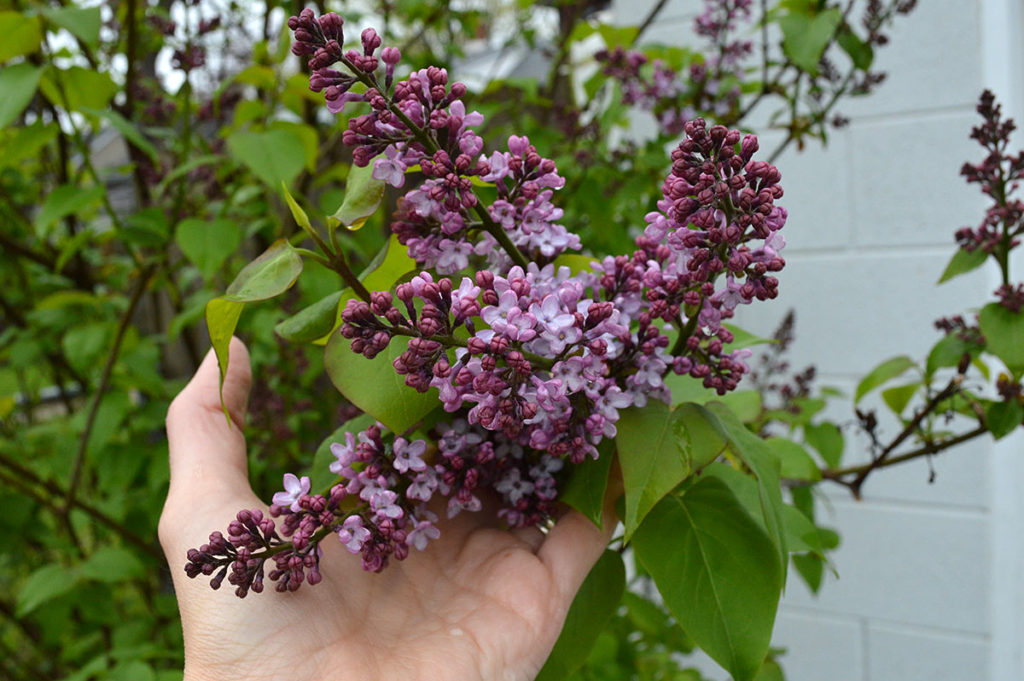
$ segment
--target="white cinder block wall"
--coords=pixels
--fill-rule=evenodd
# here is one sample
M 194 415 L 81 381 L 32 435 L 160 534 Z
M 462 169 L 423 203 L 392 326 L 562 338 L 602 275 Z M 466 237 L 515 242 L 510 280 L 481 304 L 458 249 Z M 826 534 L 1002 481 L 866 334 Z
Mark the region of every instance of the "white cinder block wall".
M 919 0 L 918 8 L 891 30 L 891 44 L 878 53 L 876 67 L 888 71 L 888 79 L 873 95 L 841 104 L 851 125 L 833 133 L 828 147 L 788 152 L 779 159 L 790 217 L 780 299 L 743 309 L 739 322 L 753 331 L 769 334 L 789 307 L 797 310 L 797 338 L 791 354 L 794 366 L 817 365 L 821 384 L 838 386 L 851 395 L 857 380 L 882 360 L 901 353 L 922 359 L 939 336 L 931 322 L 941 316 L 961 313 L 989 296 L 998 283 L 994 271 L 979 271 L 938 288 L 934 284 L 953 251 L 953 233 L 958 227 L 977 224 L 986 204 L 976 188 L 967 186 L 958 175 L 964 160 L 980 161 L 980 148 L 968 139 L 978 95 L 985 86 L 996 90 L 1006 111 L 1020 121 L 1024 43 L 1023 0 Z M 775 642 L 789 650 L 783 661 L 788 681 L 1024 681 L 1024 475 L 1024 440 L 1018 436 L 995 445 L 987 437 L 934 459 L 935 482 L 924 459 L 879 472 L 866 484 L 863 502 L 856 502 L 839 487 L 828 489 L 821 518 L 841 532 L 843 546 L 833 555 L 838 578 L 829 578 L 816 598 L 795 575 L 789 583 L 777 623 Z M 648 40 L 688 42 L 696 1 L 672 0 L 648 35 Z M 635 25 L 653 1 L 615 0 L 616 22 Z M 847 435 L 847 461 L 865 456 L 850 428 Z M 853 410 L 848 400 L 832 412 L 832 418 L 851 423 Z M 771 149 L 779 138 L 764 134 L 761 148 Z M 714 678 L 726 677 L 708 660 L 705 669 Z

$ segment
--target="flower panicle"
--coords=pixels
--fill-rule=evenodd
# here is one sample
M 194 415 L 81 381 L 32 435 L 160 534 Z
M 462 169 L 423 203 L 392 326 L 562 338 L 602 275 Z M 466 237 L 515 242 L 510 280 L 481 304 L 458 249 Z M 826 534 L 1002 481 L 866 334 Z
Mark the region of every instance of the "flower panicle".
M 484 154 L 482 141 L 471 128 L 484 120 L 461 103 L 464 88 L 449 86 L 443 69 L 424 69 L 396 82 L 394 68 L 401 56 L 370 29 L 361 35 L 362 51 L 344 50 L 341 17 L 304 12 L 288 22 L 297 37 L 293 52 L 311 58 L 311 86 L 324 92 L 329 108 L 345 105 L 332 92 L 362 81 L 366 92 L 347 99 L 370 104 L 371 112 L 351 119 L 347 140 L 381 180 L 403 188 L 409 167 L 417 163 L 424 179 L 403 196 L 391 228 L 423 270 L 390 291 L 373 291 L 368 300 L 348 300 L 338 332 L 356 353 L 372 359 L 395 342 L 405 343 L 392 365 L 408 386 L 422 393 L 435 388 L 446 416 L 434 425 L 420 425 L 419 440 L 387 432 L 381 423 L 332 443 L 330 470 L 339 480 L 322 494 L 313 494 L 309 478 L 286 474 L 268 515 L 246 510 L 228 528 L 189 553 L 188 576 L 207 575 L 215 589 L 226 577 L 240 596 L 261 590 L 266 576 L 283 592 L 320 581 L 320 542 L 332 534 L 372 572 L 441 536 L 434 511 L 442 499 L 447 515 L 482 510 L 484 494 L 500 499 L 499 517 L 512 528 L 548 522 L 566 466 L 598 457 L 603 441 L 615 437 L 622 409 L 645 407 L 649 400 L 672 401 L 665 379 L 669 372 L 688 375 L 720 394 L 733 390 L 746 372 L 750 350 L 729 348 L 735 337 L 726 324 L 738 306 L 777 297 L 785 240 L 780 232 L 787 219 L 779 170 L 756 158 L 757 138 L 698 118 L 686 121 L 657 205 L 631 253 L 595 258 L 579 272 L 554 261 L 562 251 L 580 248 L 580 239 L 559 223 L 563 215 L 552 199 L 565 180 L 524 136 L 509 137 L 506 150 Z M 492 184 L 495 200 L 483 206 L 473 192 L 473 181 Z M 330 70 L 339 62 L 348 72 L 343 77 Z M 385 64 L 384 84 L 376 79 L 381 61 Z M 524 264 L 514 261 L 513 252 L 530 256 Z

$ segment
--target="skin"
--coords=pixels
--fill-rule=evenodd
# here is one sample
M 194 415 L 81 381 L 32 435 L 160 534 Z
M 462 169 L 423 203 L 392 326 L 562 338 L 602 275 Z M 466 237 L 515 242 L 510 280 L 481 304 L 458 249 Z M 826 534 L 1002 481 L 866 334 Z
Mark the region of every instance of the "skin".
M 185 681 L 243 677 L 250 680 L 312 679 L 502 681 L 533 679 L 550 653 L 576 591 L 609 540 L 616 519 L 608 503 L 602 532 L 575 510 L 564 514 L 546 536 L 535 528 L 509 532 L 497 526 L 493 512 L 464 513 L 440 525 L 441 538 L 378 574 L 363 572 L 358 559 L 329 537 L 321 544 L 323 583 L 291 593 L 276 593 L 268 580 L 266 592 L 238 599 L 229 583 L 213 592 L 204 576 L 190 581 L 183 570 L 186 550 L 204 543 L 212 529 L 224 529 L 240 508 L 268 508 L 254 494 L 248 482 L 245 439 L 242 433 L 251 375 L 247 349 L 233 338 L 223 392 L 233 423 L 229 425 L 219 405 L 217 363 L 212 351 L 170 407 L 167 419 L 171 480 L 158 534 L 172 571 L 182 622 L 185 647 Z

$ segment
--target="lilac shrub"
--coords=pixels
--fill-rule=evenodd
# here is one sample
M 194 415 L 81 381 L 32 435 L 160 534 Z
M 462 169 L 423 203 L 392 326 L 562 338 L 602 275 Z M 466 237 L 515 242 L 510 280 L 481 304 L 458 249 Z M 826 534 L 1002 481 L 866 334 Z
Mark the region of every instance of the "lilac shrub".
M 343 20 L 333 13 L 317 17 L 308 9 L 287 22 L 295 35 L 294 54 L 309 57 L 311 90 L 322 92 L 330 112 L 361 105 L 369 110 L 351 118 L 343 138 L 359 167 L 372 165 L 373 177 L 403 191 L 391 229 L 421 271 L 409 280 L 346 303 L 336 333 L 349 340 L 351 351 L 371 359 L 396 342 L 404 345 L 392 364 L 407 386 L 422 393 L 436 388 L 441 415 L 412 434 L 389 432 L 381 422 L 332 444 L 334 483 L 318 494 L 306 478 L 287 473 L 268 513 L 243 509 L 224 535 L 216 531 L 202 547 L 188 551 L 188 575 L 209 575 L 214 589 L 227 577 L 239 596 L 262 591 L 267 576 L 280 592 L 319 582 L 320 542 L 332 534 L 372 572 L 441 536 L 437 513 L 477 512 L 492 498 L 505 525 L 522 527 L 546 523 L 554 511 L 560 482 L 570 466 L 598 458 L 601 442 L 614 437 L 621 410 L 671 399 L 664 380 L 668 372 L 691 376 L 721 395 L 735 388 L 747 369 L 748 350 L 729 349 L 734 336 L 724 324 L 739 305 L 777 297 L 786 210 L 774 202 L 783 195 L 777 168 L 755 158 L 757 138 L 694 118 L 678 122 L 684 138 L 671 155 L 671 171 L 632 253 L 598 258 L 575 257 L 575 271 L 564 256 L 583 247 L 580 238 L 566 227 L 556 198 L 565 181 L 554 164 L 521 135 L 489 154 L 478 132 L 484 116 L 467 110 L 465 85 L 450 82 L 445 69 L 431 67 L 396 78 L 402 55 L 370 28 L 361 33 L 361 50 L 344 50 Z M 476 185 L 493 186 L 489 203 L 477 195 Z M 706 17 L 709 30 L 730 19 Z M 411 187 L 416 171 L 424 180 Z
M 660 59 L 650 60 L 643 52 L 618 47 L 600 52 L 595 56 L 602 65 L 602 72 L 619 83 L 624 103 L 653 113 L 663 134 L 675 136 L 682 132 L 687 121 L 703 114 L 724 121 L 736 119 L 739 112 L 744 76 L 748 68 L 747 60 L 753 53 L 753 41 L 734 37 L 739 29 L 749 29 L 752 21 L 752 0 L 706 0 L 703 12 L 694 20 L 694 33 L 711 44 L 711 53 L 706 60 L 694 60 L 683 74 Z

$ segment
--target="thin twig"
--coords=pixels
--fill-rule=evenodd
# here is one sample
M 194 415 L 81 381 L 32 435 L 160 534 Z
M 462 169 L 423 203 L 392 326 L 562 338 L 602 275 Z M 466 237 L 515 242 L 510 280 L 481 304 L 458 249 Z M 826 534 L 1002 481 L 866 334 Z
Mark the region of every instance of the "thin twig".
M 634 46 L 645 32 L 653 23 L 657 17 L 667 4 L 669 0 L 659 0 L 651 9 L 638 27 L 637 33 L 634 36 L 628 47 Z
M 17 477 L 7 474 L 0 470 L 0 479 L 21 490 L 58 514 L 63 514 L 64 508 L 31 488 L 25 481 L 43 488 L 54 498 L 66 498 L 66 492 L 58 484 L 40 477 L 36 473 L 0 451 L 0 465 L 16 473 Z M 72 505 L 84 513 L 145 553 L 159 561 L 164 561 L 162 554 L 150 543 L 102 511 L 83 501 L 74 498 Z
M 127 308 L 123 314 L 92 401 L 85 425 L 72 466 L 69 485 L 66 493 L 64 507 L 66 516 L 75 502 L 75 496 L 81 479 L 81 475 L 89 441 L 104 394 L 108 388 L 113 369 L 119 356 L 124 337 L 131 323 L 132 317 L 138 304 L 147 288 L 156 266 L 151 264 L 146 266 L 139 274 Z
M 933 454 L 963 443 L 988 432 L 988 428 L 983 424 L 974 429 L 938 443 L 932 443 L 906 453 L 884 459 L 879 458 L 870 463 L 866 464 L 836 469 L 826 469 L 822 471 L 822 479 L 828 480 L 853 488 L 857 481 L 847 482 L 842 479 L 852 475 L 860 476 L 875 470 L 884 468 L 927 455 Z M 859 485 L 855 494 L 859 495 Z

